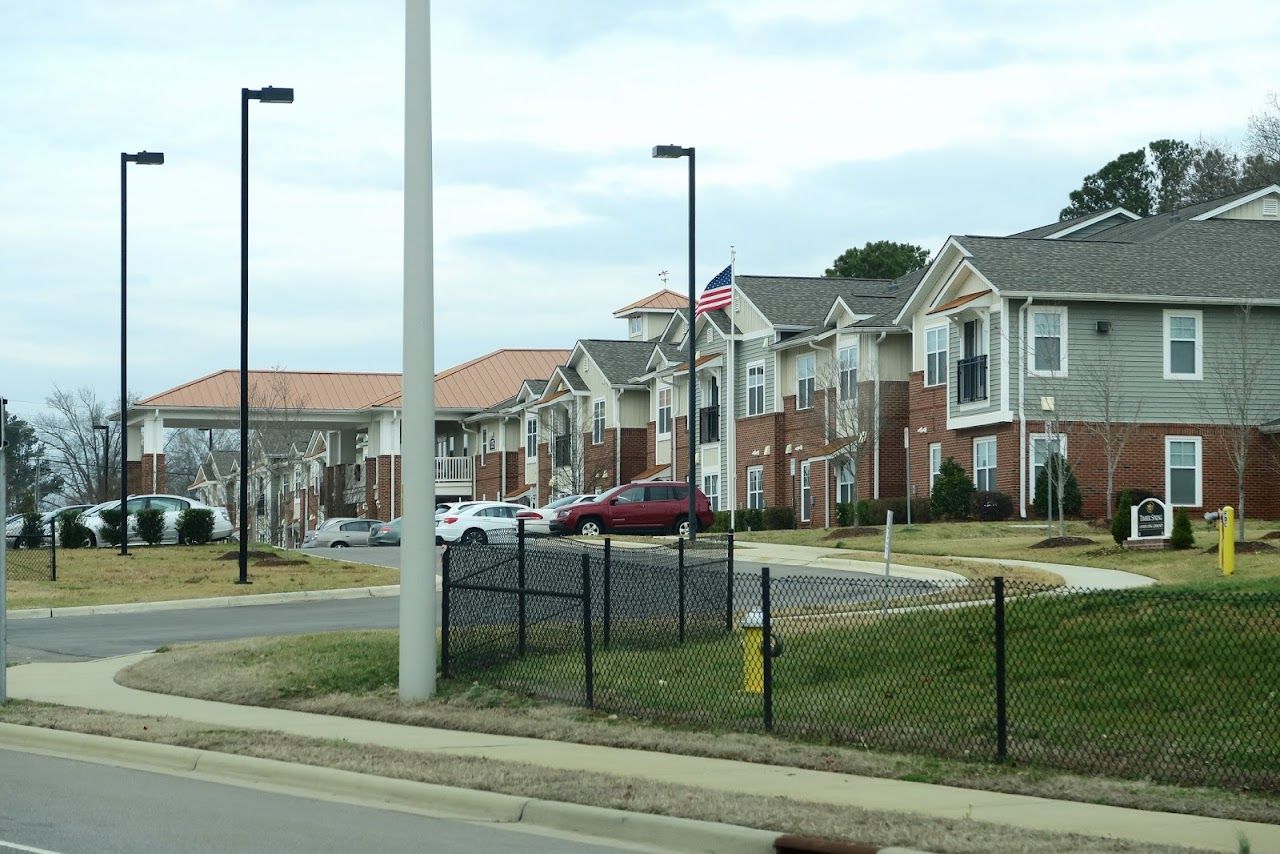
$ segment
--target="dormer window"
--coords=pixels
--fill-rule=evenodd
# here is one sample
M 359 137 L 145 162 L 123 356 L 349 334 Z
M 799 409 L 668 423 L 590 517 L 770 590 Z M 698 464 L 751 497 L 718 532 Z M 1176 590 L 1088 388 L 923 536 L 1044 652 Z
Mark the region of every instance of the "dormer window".
M 628 322 L 629 330 L 629 337 L 633 338 L 639 338 L 642 334 L 642 319 L 639 315 L 630 317 Z

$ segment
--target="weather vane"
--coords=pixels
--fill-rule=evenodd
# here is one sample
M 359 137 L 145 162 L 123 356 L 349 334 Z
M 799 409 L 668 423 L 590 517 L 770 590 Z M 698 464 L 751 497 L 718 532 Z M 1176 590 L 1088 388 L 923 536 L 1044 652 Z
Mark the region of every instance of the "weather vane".
M 659 272 L 658 276 L 663 283 L 665 288 L 669 278 L 669 270 L 664 270 Z

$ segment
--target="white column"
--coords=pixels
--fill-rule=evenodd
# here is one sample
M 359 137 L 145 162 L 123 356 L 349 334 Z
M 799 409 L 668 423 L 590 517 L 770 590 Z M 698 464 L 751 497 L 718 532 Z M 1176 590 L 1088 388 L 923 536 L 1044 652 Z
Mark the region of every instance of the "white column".
M 404 250 L 403 359 L 404 444 L 402 461 L 403 489 L 399 655 L 399 696 L 402 701 L 425 699 L 435 694 L 436 658 L 436 610 L 434 524 L 434 451 L 435 443 L 432 178 L 431 173 L 430 0 L 406 0 L 404 194 Z

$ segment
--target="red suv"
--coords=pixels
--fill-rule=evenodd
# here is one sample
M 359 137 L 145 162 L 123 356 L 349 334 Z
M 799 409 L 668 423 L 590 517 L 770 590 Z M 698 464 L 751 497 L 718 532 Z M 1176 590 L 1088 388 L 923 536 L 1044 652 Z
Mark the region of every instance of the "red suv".
M 612 532 L 651 530 L 688 535 L 688 484 L 681 482 L 644 482 L 623 485 L 602 493 L 594 501 L 571 505 L 559 510 L 549 524 L 553 533 L 575 533 L 591 536 Z M 714 513 L 705 494 L 696 490 L 697 522 L 700 531 L 708 528 L 714 523 Z

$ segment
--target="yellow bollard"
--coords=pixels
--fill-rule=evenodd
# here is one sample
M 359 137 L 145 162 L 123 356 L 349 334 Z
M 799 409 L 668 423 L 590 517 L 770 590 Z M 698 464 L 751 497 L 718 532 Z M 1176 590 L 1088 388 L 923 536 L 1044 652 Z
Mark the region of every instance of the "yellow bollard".
M 1229 576 L 1233 574 L 1235 565 L 1235 536 L 1234 511 L 1232 507 L 1226 505 L 1222 511 L 1222 517 L 1221 521 L 1222 531 L 1220 536 L 1219 551 L 1220 563 L 1224 576 Z
M 740 625 L 743 630 L 743 683 L 745 693 L 762 694 L 764 685 L 763 638 L 763 616 L 760 609 L 754 607 L 744 615 Z

